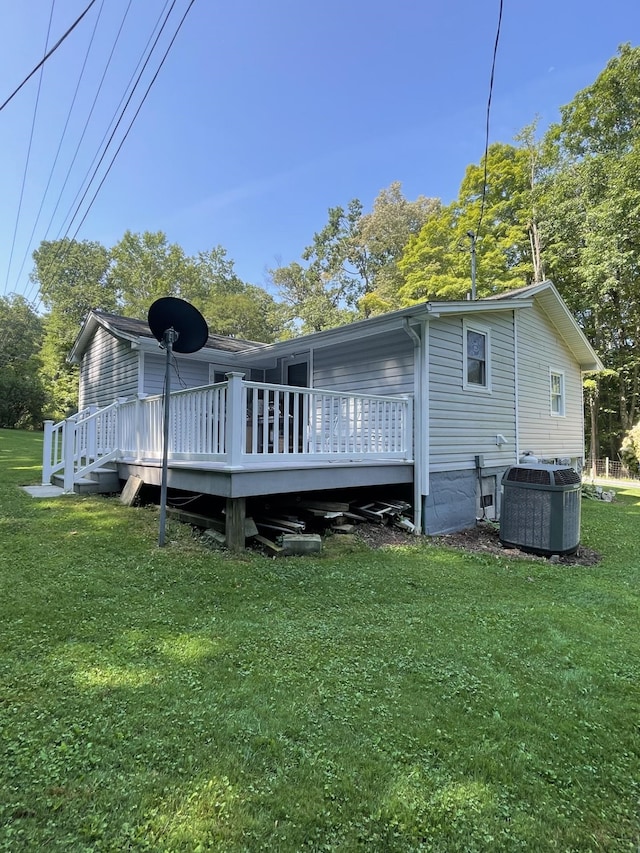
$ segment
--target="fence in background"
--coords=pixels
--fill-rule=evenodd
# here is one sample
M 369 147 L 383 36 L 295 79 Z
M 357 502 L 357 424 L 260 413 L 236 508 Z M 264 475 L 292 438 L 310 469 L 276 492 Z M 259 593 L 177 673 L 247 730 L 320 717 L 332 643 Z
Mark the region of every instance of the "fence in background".
M 606 458 L 595 460 L 593 465 L 587 463 L 583 472 L 585 476 L 591 479 L 599 478 L 603 479 L 622 480 L 629 480 L 640 481 L 640 473 L 631 471 L 629 467 L 620 461 Z

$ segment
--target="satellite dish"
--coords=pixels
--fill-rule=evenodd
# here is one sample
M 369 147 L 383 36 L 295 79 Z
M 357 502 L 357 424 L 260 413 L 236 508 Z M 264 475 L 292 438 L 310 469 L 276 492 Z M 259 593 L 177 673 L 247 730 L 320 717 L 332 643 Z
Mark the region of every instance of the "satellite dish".
M 151 306 L 148 313 L 148 322 L 153 335 L 162 345 L 166 344 L 165 335 L 172 328 L 174 333 L 172 347 L 174 351 L 184 353 L 192 353 L 198 351 L 206 344 L 208 337 L 208 329 L 206 321 L 199 311 L 187 301 L 174 297 L 164 297 L 155 301 Z
M 173 352 L 193 353 L 199 350 L 206 344 L 208 337 L 208 329 L 206 321 L 196 308 L 184 300 L 173 297 L 163 297 L 153 302 L 148 312 L 148 324 L 154 336 L 166 350 L 164 393 L 164 421 L 159 536 L 158 546 L 163 548 L 165 540 L 167 491 L 169 428 L 170 396 L 171 392 L 171 357 Z

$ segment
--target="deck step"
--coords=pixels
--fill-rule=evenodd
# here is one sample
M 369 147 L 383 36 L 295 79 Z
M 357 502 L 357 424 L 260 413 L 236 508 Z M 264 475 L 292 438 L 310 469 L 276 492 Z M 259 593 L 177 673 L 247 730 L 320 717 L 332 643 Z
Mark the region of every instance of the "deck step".
M 77 494 L 102 494 L 118 492 L 121 490 L 121 483 L 115 466 L 113 467 L 104 466 L 93 470 L 86 476 L 78 479 L 74 484 L 73 491 Z M 60 487 L 64 487 L 64 479 L 62 474 L 54 474 L 51 479 L 52 484 Z

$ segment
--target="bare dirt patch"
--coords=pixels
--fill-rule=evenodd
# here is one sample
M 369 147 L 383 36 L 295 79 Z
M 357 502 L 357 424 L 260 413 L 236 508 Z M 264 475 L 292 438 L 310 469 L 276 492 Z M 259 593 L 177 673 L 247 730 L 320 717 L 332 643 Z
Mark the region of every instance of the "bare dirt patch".
M 500 541 L 498 528 L 492 524 L 481 522 L 474 527 L 455 533 L 431 537 L 432 543 L 476 553 L 487 553 L 507 558 L 557 562 L 568 565 L 594 566 L 601 561 L 601 554 L 580 544 L 575 554 L 549 557 L 528 553 L 515 548 L 504 547 Z M 414 536 L 391 526 L 371 524 L 359 524 L 356 535 L 373 549 L 387 546 L 415 544 L 416 540 Z

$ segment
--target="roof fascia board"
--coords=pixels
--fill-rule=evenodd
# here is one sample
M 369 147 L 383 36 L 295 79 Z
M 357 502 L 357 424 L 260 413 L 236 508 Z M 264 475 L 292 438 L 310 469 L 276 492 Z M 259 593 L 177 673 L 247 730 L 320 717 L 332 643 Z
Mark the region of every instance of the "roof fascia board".
M 481 301 L 434 302 L 429 303 L 433 310 L 430 316 L 439 315 L 449 315 L 475 313 L 494 313 L 500 311 L 509 311 L 532 307 L 534 303 L 533 299 L 517 298 L 512 299 L 498 300 L 489 302 Z
M 604 369 L 604 365 L 572 313 L 562 298 L 559 292 L 551 280 L 546 280 L 537 284 L 531 285 L 527 290 L 527 294 L 538 298 L 539 305 L 557 330 L 578 361 L 583 372 L 598 372 Z M 579 339 L 585 351 L 582 355 L 572 348 L 569 341 L 559 325 L 558 318 L 553 316 L 556 311 L 560 312 L 561 316 L 568 324 Z M 553 310 L 544 303 L 553 300 Z M 583 355 L 588 354 L 590 358 L 585 360 Z
M 310 351 L 327 347 L 378 334 L 382 332 L 403 328 L 405 324 L 405 319 L 414 320 L 418 323 L 422 317 L 431 316 L 423 308 L 419 313 L 408 310 L 406 314 L 384 315 L 384 322 L 380 316 L 380 322 L 373 322 L 379 318 L 374 318 L 308 335 L 304 335 L 261 347 L 242 351 L 239 355 L 244 359 L 260 361 L 266 357 L 277 358 Z
M 205 347 L 193 353 L 182 353 L 174 351 L 174 357 L 181 358 L 204 361 L 214 361 L 224 363 L 235 363 L 239 357 L 244 359 L 246 351 L 236 351 L 222 350 L 210 347 Z M 135 350 L 140 350 L 146 353 L 157 353 L 164 350 L 156 339 L 144 337 L 140 337 L 132 341 L 131 348 Z
M 582 372 L 598 372 L 604 370 L 604 365 L 590 343 L 573 315 L 564 304 L 553 284 L 551 293 L 556 297 L 554 307 L 556 306 L 562 313 L 563 319 L 571 326 L 573 331 L 579 339 L 585 351 L 582 355 L 576 351 L 571 345 L 566 335 L 562 330 L 557 319 L 545 304 L 543 300 L 540 300 L 540 307 L 544 312 L 563 339 L 578 361 Z M 590 355 L 590 360 L 585 360 L 584 355 Z

